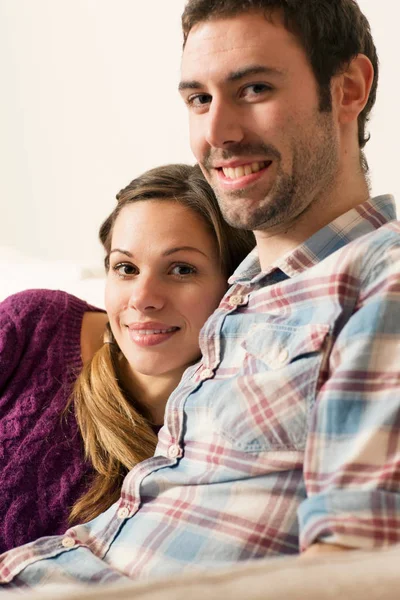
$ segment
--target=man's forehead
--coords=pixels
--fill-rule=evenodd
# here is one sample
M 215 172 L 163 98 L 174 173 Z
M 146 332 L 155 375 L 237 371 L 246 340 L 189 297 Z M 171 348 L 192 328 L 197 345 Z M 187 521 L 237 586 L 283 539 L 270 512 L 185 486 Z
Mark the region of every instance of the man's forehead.
M 263 42 L 268 45 L 268 39 L 277 37 L 289 35 L 282 23 L 276 20 L 272 22 L 268 20 L 262 13 L 252 13 L 241 14 L 233 17 L 220 18 L 216 18 L 196 24 L 189 33 L 184 50 L 184 56 L 200 52 L 203 54 L 228 51 L 232 49 L 237 49 L 254 48 L 260 46 Z
M 283 68 L 284 55 L 294 49 L 298 51 L 300 45 L 298 40 L 285 28 L 280 20 L 269 21 L 263 14 L 255 13 L 246 13 L 234 17 L 214 19 L 196 24 L 189 33 L 183 53 L 182 60 L 182 74 L 184 78 L 191 75 L 197 66 L 208 64 L 210 70 L 218 64 L 223 64 L 231 61 L 236 58 L 241 62 L 248 60 L 259 63 L 265 60 L 268 64 L 272 61 Z

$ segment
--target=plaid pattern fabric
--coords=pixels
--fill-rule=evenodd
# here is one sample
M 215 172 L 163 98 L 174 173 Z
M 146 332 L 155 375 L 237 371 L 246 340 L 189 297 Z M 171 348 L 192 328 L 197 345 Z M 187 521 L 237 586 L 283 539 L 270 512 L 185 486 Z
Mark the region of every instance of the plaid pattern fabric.
M 400 230 L 391 196 L 380 196 L 344 214 L 262 273 L 254 250 L 231 279 L 231 287 L 202 330 L 200 340 L 203 360 L 185 373 L 183 380 L 169 400 L 155 456 L 136 466 L 125 478 L 120 501 L 92 523 L 71 528 L 64 537 L 45 538 L 7 553 L 0 558 L 0 580 L 8 588 L 63 581 L 107 582 L 127 577 L 145 578 L 271 556 L 297 553 L 317 540 L 364 548 L 400 542 L 400 471 L 399 467 L 400 379 Z

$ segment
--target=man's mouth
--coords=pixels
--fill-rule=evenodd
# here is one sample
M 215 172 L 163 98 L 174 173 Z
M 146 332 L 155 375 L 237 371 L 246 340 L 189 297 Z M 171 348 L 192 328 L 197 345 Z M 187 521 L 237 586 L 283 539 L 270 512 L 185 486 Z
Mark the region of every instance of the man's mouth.
M 222 172 L 225 177 L 232 180 L 257 173 L 262 170 L 266 168 L 270 165 L 272 161 L 258 161 L 235 167 L 224 167 L 217 169 Z

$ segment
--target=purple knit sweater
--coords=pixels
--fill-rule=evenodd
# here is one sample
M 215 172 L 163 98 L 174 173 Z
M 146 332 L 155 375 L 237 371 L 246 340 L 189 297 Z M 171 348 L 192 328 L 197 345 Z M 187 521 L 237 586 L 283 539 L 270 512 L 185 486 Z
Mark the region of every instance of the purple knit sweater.
M 84 312 L 98 310 L 81 300 L 64 292 L 45 290 L 29 290 L 10 297 L 0 304 L 0 552 L 43 536 L 63 533 L 66 529 L 69 510 L 88 485 L 92 475 L 92 468 L 84 461 L 82 442 L 72 408 L 63 416 L 73 383 L 82 366 L 80 355 L 80 334 Z

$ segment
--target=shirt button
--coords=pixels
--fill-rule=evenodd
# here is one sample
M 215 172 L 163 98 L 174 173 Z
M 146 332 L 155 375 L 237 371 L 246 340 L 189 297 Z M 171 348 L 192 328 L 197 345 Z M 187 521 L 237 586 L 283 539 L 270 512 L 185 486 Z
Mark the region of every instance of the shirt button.
M 181 450 L 180 446 L 176 444 L 172 444 L 168 449 L 168 457 L 172 459 L 179 457 L 181 454 Z
M 64 539 L 63 537 L 62 543 L 61 541 L 63 547 L 67 548 L 71 548 L 75 545 L 75 541 L 73 538 L 69 537 L 65 537 Z
M 214 373 L 212 369 L 208 368 L 205 368 L 200 375 L 200 380 L 203 381 L 204 381 L 213 377 Z
M 229 303 L 232 307 L 236 307 L 239 306 L 244 303 L 244 299 L 243 296 L 239 295 L 232 295 L 229 299 Z
M 281 363 L 285 363 L 289 356 L 289 352 L 285 349 L 279 352 L 278 359 L 279 362 Z
M 128 508 L 127 507 L 123 507 L 118 510 L 117 515 L 119 519 L 125 519 L 129 516 L 130 512 Z

